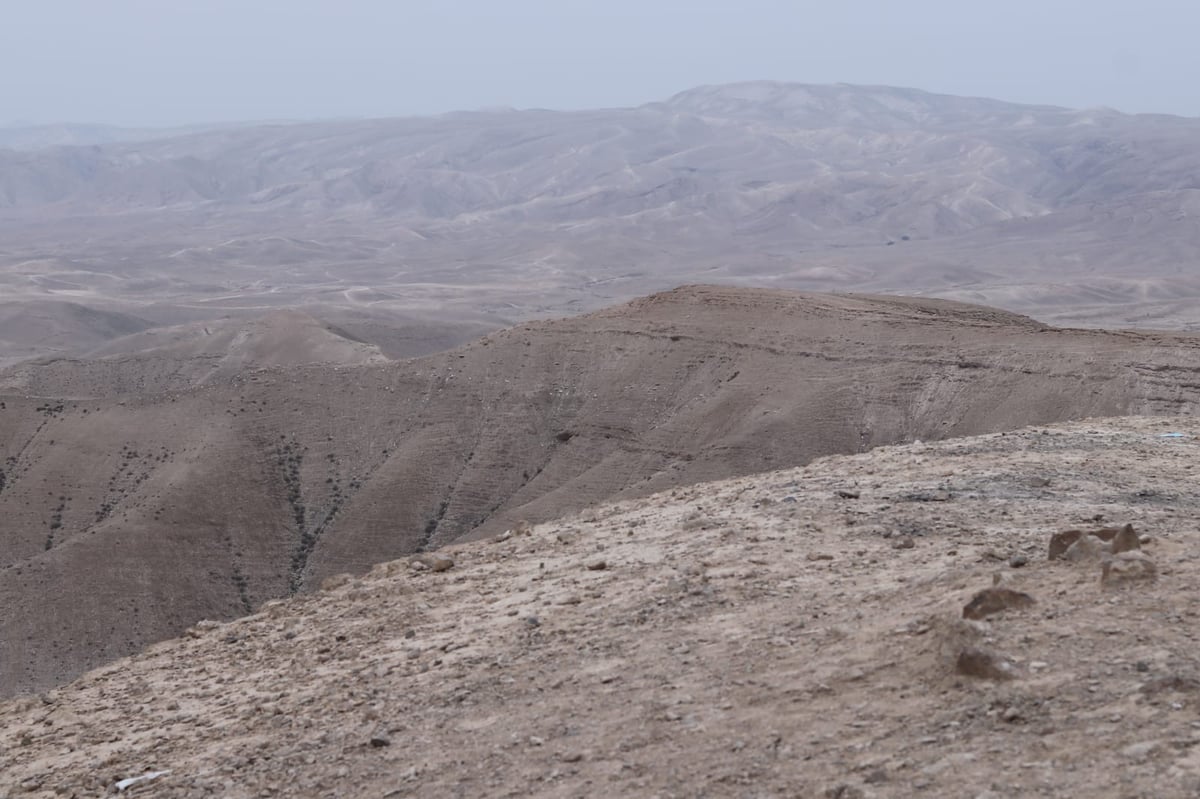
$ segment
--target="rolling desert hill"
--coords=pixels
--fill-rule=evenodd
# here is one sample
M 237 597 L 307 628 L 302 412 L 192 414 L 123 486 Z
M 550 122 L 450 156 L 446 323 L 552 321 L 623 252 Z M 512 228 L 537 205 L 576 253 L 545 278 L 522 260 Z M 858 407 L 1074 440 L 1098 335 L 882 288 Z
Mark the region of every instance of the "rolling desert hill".
M 100 310 L 77 303 L 58 300 L 38 300 L 34 301 L 0 301 L 0 354 L 0 366 L 50 351 L 87 349 L 113 339 L 143 331 L 153 326 L 153 322 L 127 314 Z
M 80 386 L 86 386 L 86 396 L 113 396 L 129 394 L 157 394 L 183 390 L 217 380 L 238 378 L 245 372 L 271 367 L 298 367 L 311 364 L 362 365 L 389 361 L 380 349 L 299 311 L 278 311 L 250 321 L 232 320 L 152 329 L 111 340 L 80 359 L 52 358 L 23 362 L 0 374 L 0 391 L 20 391 L 47 397 L 63 398 L 76 396 Z
M 642 497 L 678 486 L 801 465 L 820 457 L 913 440 L 931 441 L 1095 416 L 1194 414 L 1200 402 L 1200 339 L 1182 334 L 1057 329 L 1005 311 L 935 300 L 692 286 L 573 318 L 520 324 L 455 350 L 411 360 L 264 368 L 230 374 L 156 394 L 111 378 L 129 359 L 98 359 L 77 370 L 39 362 L 8 371 L 0 407 L 0 559 L 0 604 L 12 610 L 0 619 L 0 693 L 45 688 L 179 632 L 200 618 L 226 619 L 247 613 L 266 600 L 316 588 L 330 574 L 367 571 L 375 563 L 502 531 L 522 519 L 540 523 L 605 502 Z
M 496 325 L 595 309 L 685 283 L 704 282 L 806 290 L 922 294 L 993 304 L 1050 322 L 1182 329 L 1200 324 L 1195 264 L 1200 177 L 1196 119 L 1022 105 L 885 87 L 757 82 L 697 88 L 643 107 L 570 112 L 538 110 L 456 113 L 435 117 L 235 126 L 139 141 L 0 152 L 0 292 L 6 298 L 69 301 L 174 325 L 299 307 L 321 319 L 358 312 L 387 315 L 437 312 L 447 323 L 485 315 Z
M 0 791 L 13 796 L 266 796 L 815 796 L 867 799 L 914 796 L 1191 797 L 1200 792 L 1199 672 L 1193 623 L 1199 610 L 1195 420 L 1102 419 L 894 447 L 603 505 L 514 535 L 449 547 L 449 570 L 417 570 L 409 560 L 380 564 L 365 576 L 332 578 L 319 593 L 261 605 L 255 613 L 223 625 L 212 620 L 52 691 L 0 702 Z M 1056 532 L 1132 523 L 1134 550 L 1114 556 L 1082 547 L 1072 559 L 1047 560 L 1047 543 Z

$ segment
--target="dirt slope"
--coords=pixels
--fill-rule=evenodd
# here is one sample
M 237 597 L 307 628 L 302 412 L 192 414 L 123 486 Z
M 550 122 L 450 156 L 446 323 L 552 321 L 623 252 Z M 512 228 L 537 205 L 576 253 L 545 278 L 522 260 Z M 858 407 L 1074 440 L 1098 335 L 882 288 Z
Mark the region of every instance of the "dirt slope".
M 0 605 L 11 610 L 0 617 L 0 692 L 46 687 L 180 631 L 199 618 L 233 618 L 270 599 L 314 587 L 337 571 L 364 572 L 377 562 L 504 529 L 520 518 L 543 522 L 600 502 L 646 495 L 669 487 L 807 463 L 817 457 L 914 439 L 930 440 L 1098 415 L 1195 413 L 1200 402 L 1200 342 L 1187 336 L 1056 330 L 1008 313 L 947 302 L 689 287 L 584 317 L 521 325 L 449 353 L 404 362 L 256 371 L 163 395 L 109 395 L 113 383 L 82 369 L 69 384 L 55 371 L 63 397 L 0 396 L 0 517 Z
M 0 788 L 15 796 L 97 795 L 118 781 L 160 771 L 170 772 L 127 789 L 130 796 L 679 796 L 906 796 L 1186 797 L 1200 792 L 1200 671 L 1193 624 L 1199 610 L 1196 468 L 1200 430 L 1164 419 L 1104 419 L 821 459 L 803 468 L 701 485 L 594 509 L 504 540 L 456 545 L 448 572 L 415 571 L 407 560 L 378 566 L 364 579 L 335 579 L 321 593 L 267 606 L 229 625 L 209 623 L 47 694 L 0 703 Z M 1158 565 L 1158 579 L 1102 587 L 1100 562 L 1047 561 L 1047 540 L 1054 531 L 1125 522 L 1146 536 L 1140 553 Z M 964 623 L 963 605 L 998 578 L 1002 587 L 1031 594 L 1034 604 Z M 970 647 L 1007 659 L 1015 680 L 982 679 L 957 673 L 959 654 Z

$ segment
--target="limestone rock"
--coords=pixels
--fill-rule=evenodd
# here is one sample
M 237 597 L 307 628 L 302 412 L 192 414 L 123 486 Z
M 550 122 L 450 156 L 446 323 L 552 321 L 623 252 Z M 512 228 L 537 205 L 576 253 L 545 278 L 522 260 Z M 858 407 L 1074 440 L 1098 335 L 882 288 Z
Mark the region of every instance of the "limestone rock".
M 1126 524 L 1114 537 L 1111 543 L 1111 550 L 1113 554 L 1136 550 L 1140 550 L 1141 544 L 1139 537 L 1131 524 Z
M 1048 559 L 1053 560 L 1062 557 L 1070 546 L 1076 542 L 1084 533 L 1080 530 L 1069 530 L 1053 534 L 1050 539 L 1048 555 Z
M 1153 561 L 1140 550 L 1134 550 L 1121 553 L 1104 562 L 1102 567 L 1101 584 L 1106 587 L 1111 587 L 1126 584 L 1147 581 L 1153 581 L 1157 576 L 1157 570 Z
M 326 578 L 320 583 L 320 591 L 325 592 L 331 591 L 346 585 L 353 581 L 353 575 L 346 573 L 340 573 Z
M 1083 534 L 1073 543 L 1067 549 L 1063 556 L 1064 559 L 1074 563 L 1088 562 L 1098 560 L 1108 551 L 1108 547 L 1096 537 L 1090 534 Z
M 455 565 L 454 560 L 444 555 L 428 554 L 415 556 L 410 562 L 410 566 L 417 571 L 428 570 L 435 572 L 440 572 L 447 571 Z
M 1066 557 L 1068 550 L 1082 538 L 1086 536 L 1090 536 L 1105 545 L 1114 540 L 1118 535 L 1126 530 L 1133 531 L 1132 525 L 1127 525 L 1123 528 L 1109 527 L 1092 531 L 1072 530 L 1063 531 L 1052 535 L 1049 544 L 1048 559 L 1053 560 L 1062 557 Z

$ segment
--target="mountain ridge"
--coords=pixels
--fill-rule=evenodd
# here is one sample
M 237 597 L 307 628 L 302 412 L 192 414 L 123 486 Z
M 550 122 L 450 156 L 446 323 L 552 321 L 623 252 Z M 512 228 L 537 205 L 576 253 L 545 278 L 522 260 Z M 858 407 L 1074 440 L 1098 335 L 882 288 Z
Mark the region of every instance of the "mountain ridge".
M 1200 167 L 1192 142 L 1200 121 L 1016 105 L 891 89 L 751 84 L 700 88 L 637 108 L 563 112 L 529 111 L 235 128 L 149 142 L 0 155 L 0 228 L 8 245 L 0 257 L 0 290 L 15 298 L 58 298 L 181 323 L 251 308 L 312 307 L 318 316 L 362 309 L 400 314 L 437 307 L 451 320 L 464 313 L 491 314 L 509 322 L 590 310 L 687 282 L 716 282 L 821 291 L 846 289 L 982 299 L 1052 322 L 1187 327 L 1200 321 L 1185 305 L 1165 307 L 1138 299 L 1139 280 L 1154 280 L 1180 299 L 1198 296 L 1187 276 Z M 1097 280 L 1121 287 L 1119 297 L 1094 303 L 1087 288 Z

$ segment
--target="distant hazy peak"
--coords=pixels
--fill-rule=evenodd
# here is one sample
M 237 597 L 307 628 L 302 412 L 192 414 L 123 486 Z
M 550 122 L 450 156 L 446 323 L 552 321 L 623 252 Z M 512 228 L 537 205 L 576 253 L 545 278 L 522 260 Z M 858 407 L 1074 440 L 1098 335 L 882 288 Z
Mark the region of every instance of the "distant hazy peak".
M 1065 119 L 1084 112 L 1052 106 L 1026 105 L 991 99 L 938 94 L 911 88 L 846 84 L 806 84 L 769 81 L 749 81 L 697 87 L 674 95 L 661 105 L 667 108 L 711 117 L 771 119 L 800 127 L 864 126 L 885 130 L 904 128 L 951 126 L 970 121 L 978 123 L 981 119 L 1013 124 L 1033 114 L 1043 119 Z M 1117 111 L 1093 110 L 1085 113 L 1121 116 Z

